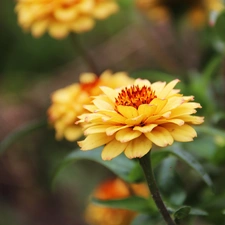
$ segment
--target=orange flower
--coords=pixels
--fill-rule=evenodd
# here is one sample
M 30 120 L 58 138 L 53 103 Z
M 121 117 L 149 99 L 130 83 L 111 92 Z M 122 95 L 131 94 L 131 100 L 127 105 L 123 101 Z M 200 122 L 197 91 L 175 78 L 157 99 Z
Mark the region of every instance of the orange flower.
M 57 39 L 61 39 L 67 36 L 70 32 L 74 32 L 79 33 L 91 30 L 95 23 L 95 19 L 105 19 L 111 15 L 118 11 L 118 7 L 117 3 L 113 0 L 48 0 L 18 0 L 15 10 L 18 14 L 18 21 L 20 26 L 25 30 L 30 30 L 34 37 L 39 37 L 43 35 L 47 30 L 51 36 Z
M 197 136 L 196 131 L 192 128 L 191 124 L 199 124 L 203 123 L 203 117 L 193 116 L 192 114 L 196 113 L 196 108 L 201 108 L 200 103 L 191 102 L 194 96 L 182 96 L 177 89 L 173 89 L 179 81 L 178 79 L 174 80 L 167 84 L 164 82 L 156 82 L 151 84 L 148 80 L 136 79 L 133 85 L 120 89 L 114 89 L 107 87 L 101 87 L 104 95 L 95 96 L 92 104 L 84 107 L 90 112 L 77 117 L 80 119 L 78 123 L 86 122 L 84 134 L 87 136 L 83 141 L 79 141 L 78 143 L 82 150 L 91 150 L 103 145 L 105 146 L 102 152 L 102 156 L 103 160 L 110 160 L 123 152 L 129 158 L 138 158 L 142 157 L 149 152 L 154 144 L 160 147 L 165 147 L 173 144 L 174 141 L 185 142 L 191 141 Z
M 149 192 L 148 188 L 145 183 L 135 184 L 130 184 L 126 183 L 117 177 L 116 179 L 108 180 L 104 182 L 94 191 L 93 196 L 101 200 L 106 200 L 121 199 L 126 198 L 132 195 L 136 195 L 147 198 L 149 196 Z M 121 209 L 114 209 L 106 207 L 100 206 L 90 203 L 86 210 L 85 216 L 86 220 L 89 225 L 129 225 L 133 219 L 137 213 L 129 210 Z
M 76 83 L 68 86 L 64 88 L 58 90 L 53 93 L 51 98 L 52 100 L 52 104 L 48 110 L 48 116 L 50 124 L 52 124 L 56 131 L 56 139 L 60 140 L 64 137 L 69 141 L 73 141 L 77 139 L 83 135 L 82 129 L 80 125 L 75 125 L 78 116 L 87 111 L 83 107 L 84 104 L 89 104 L 91 100 L 90 101 L 90 96 L 97 95 L 103 92 L 98 86 L 106 85 L 113 88 L 121 87 L 122 86 L 133 83 L 133 79 L 129 78 L 127 74 L 123 72 L 120 72 L 113 74 L 109 71 L 106 71 L 99 77 L 92 73 L 84 73 L 80 75 L 80 83 Z
M 184 12 L 187 16 L 192 26 L 196 27 L 200 27 L 205 24 L 206 24 L 208 17 L 209 12 L 212 11 L 220 11 L 225 8 L 224 7 L 224 6 L 220 0 L 185 0 L 181 1 L 165 0 L 160 1 L 156 0 L 136 0 L 136 4 L 138 8 L 148 16 L 151 20 L 156 21 L 164 21 L 172 19 L 173 15 L 173 13 L 179 10 L 179 13 Z

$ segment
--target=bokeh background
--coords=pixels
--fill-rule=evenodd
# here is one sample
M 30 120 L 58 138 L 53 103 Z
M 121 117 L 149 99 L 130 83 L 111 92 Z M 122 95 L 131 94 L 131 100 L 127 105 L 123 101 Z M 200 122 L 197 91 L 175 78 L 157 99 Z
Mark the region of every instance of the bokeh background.
M 70 143 L 64 140 L 56 142 L 54 130 L 45 125 L 46 111 L 50 104 L 50 96 L 53 91 L 78 81 L 79 73 L 91 71 L 89 67 L 80 54 L 70 37 L 60 40 L 55 40 L 46 34 L 37 40 L 28 33 L 23 32 L 17 23 L 17 16 L 14 10 L 16 2 L 8 0 L 1 0 L 0 7 L 0 137 L 2 141 L 16 130 L 30 128 L 20 136 L 12 136 L 16 141 L 9 145 L 0 155 L 0 225 L 65 225 L 86 225 L 83 216 L 90 194 L 99 182 L 113 175 L 110 171 L 97 163 L 86 161 L 80 161 L 64 168 L 53 182 L 54 173 L 63 158 L 75 148 L 75 143 Z M 224 133 L 225 86 L 224 49 L 223 40 L 219 38 L 214 25 L 210 24 L 209 15 L 207 9 L 204 19 L 199 21 L 199 16 L 191 17 L 190 11 L 195 7 L 194 1 L 183 1 L 179 4 L 175 1 L 161 1 L 163 6 L 172 14 L 161 15 L 157 8 L 152 9 L 151 15 L 156 14 L 156 18 L 150 18 L 136 6 L 135 1 L 125 0 L 119 0 L 120 11 L 103 21 L 98 21 L 94 29 L 90 31 L 79 35 L 80 41 L 90 55 L 97 66 L 100 73 L 107 69 L 114 71 L 127 71 L 134 77 L 146 77 L 152 81 L 179 78 L 182 82 L 182 93 L 196 95 L 196 101 L 201 103 L 203 107 L 199 114 L 206 116 L 206 124 L 221 131 L 217 134 L 210 129 L 194 142 L 189 144 L 189 148 L 204 165 L 216 184 L 217 194 L 213 195 L 199 178 L 190 172 L 184 185 L 189 197 L 186 202 L 194 205 L 198 200 L 207 209 L 213 213 L 207 218 L 195 218 L 192 224 L 213 225 L 225 224 L 225 215 L 217 213 L 225 208 L 224 171 L 225 154 Z M 178 169 L 180 174 L 186 170 L 185 166 L 180 165 Z M 39 130 L 34 128 L 40 126 Z

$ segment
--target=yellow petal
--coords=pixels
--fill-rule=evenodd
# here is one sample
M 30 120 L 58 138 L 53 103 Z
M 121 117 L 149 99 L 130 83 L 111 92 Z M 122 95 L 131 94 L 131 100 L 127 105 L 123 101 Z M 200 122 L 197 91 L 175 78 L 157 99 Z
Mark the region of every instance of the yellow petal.
M 175 86 L 179 81 L 180 80 L 176 79 L 172 81 L 165 86 L 162 91 L 157 94 L 157 97 L 163 99 L 167 97 L 173 89 Z
M 112 14 L 118 11 L 119 9 L 118 5 L 114 2 L 113 1 L 109 2 L 101 2 L 98 4 L 97 5 L 93 10 L 93 12 L 92 12 L 94 17 L 98 19 L 104 19 L 111 15 Z
M 161 112 L 162 113 L 169 111 L 170 111 L 175 108 L 176 108 L 182 104 L 182 102 L 183 104 L 185 100 L 181 97 L 174 96 L 176 97 L 172 97 L 168 99 L 167 103 L 163 108 Z
M 141 124 L 141 123 L 143 120 L 145 116 L 146 115 L 140 115 L 134 118 L 128 119 L 125 120 L 125 124 L 132 125 L 137 125 Z
M 134 85 L 138 85 L 141 89 L 143 86 L 147 86 L 147 87 L 151 85 L 150 81 L 146 79 L 141 79 L 139 78 L 135 80 Z
M 123 142 L 121 143 L 127 142 L 136 138 L 140 136 L 141 134 L 141 132 L 139 131 L 135 131 L 131 128 L 126 128 L 121 130 L 120 130 L 116 133 L 115 137 L 118 141 Z
M 64 134 L 65 138 L 69 141 L 74 141 L 81 137 L 83 133 L 82 128 L 79 126 L 69 126 L 71 127 L 67 127 L 64 132 Z
M 31 32 L 34 37 L 39 37 L 43 35 L 46 31 L 48 26 L 48 21 L 46 20 L 42 20 L 35 22 L 31 27 Z
M 145 133 L 145 136 L 156 145 L 161 147 L 165 147 L 172 144 L 173 142 L 173 138 L 169 131 L 166 129 L 162 127 L 159 126 L 157 127 L 150 132 L 149 133 Z
M 112 160 L 110 159 L 114 158 L 123 152 L 126 147 L 127 147 L 128 143 L 122 143 L 114 139 L 115 140 L 113 140 L 106 145 L 103 150 L 101 155 L 103 160 Z
M 164 108 L 168 101 L 167 99 L 162 99 L 156 98 L 152 100 L 150 104 L 151 105 L 153 105 L 157 107 L 154 113 L 155 114 L 156 114 L 160 113 L 163 108 Z
M 196 124 L 200 124 L 204 122 L 204 117 L 195 116 L 191 116 L 187 115 L 188 116 L 184 116 L 178 117 L 187 123 Z
M 196 131 L 192 127 L 187 124 L 182 125 L 184 126 L 180 126 L 173 124 L 166 124 L 162 126 L 167 129 L 171 134 L 173 136 L 174 140 L 181 142 L 188 142 L 193 140 L 193 138 L 197 136 L 197 135 Z
M 104 92 L 102 93 L 106 94 L 109 99 L 113 102 L 115 102 L 115 99 L 118 95 L 118 93 L 114 90 L 111 88 L 105 86 L 103 87 L 103 86 L 99 88 Z
M 106 133 L 106 129 L 110 126 L 108 125 L 103 124 L 101 125 L 96 125 L 88 127 L 84 132 L 85 135 L 88 135 L 96 133 Z
M 50 25 L 49 28 L 49 34 L 53 37 L 57 39 L 61 39 L 65 38 L 68 34 L 69 32 L 68 27 L 64 24 L 56 23 L 54 23 Z
M 107 120 L 112 122 L 115 123 L 119 123 L 123 124 L 126 118 L 125 118 L 116 112 L 117 111 L 111 110 L 99 110 L 97 111 L 103 115 L 110 117 L 110 118 Z
M 166 82 L 162 82 L 158 81 L 160 82 L 155 82 L 151 84 L 151 86 L 152 90 L 154 90 L 156 95 L 157 97 L 159 92 L 160 93 L 162 91 L 166 84 Z
M 119 105 L 117 108 L 120 114 L 121 114 L 125 117 L 129 119 L 129 118 L 133 118 L 138 116 L 137 108 L 136 110 L 135 108 L 131 106 L 127 106 Z
M 102 110 L 100 109 L 105 110 L 112 110 L 113 112 L 114 109 L 110 103 L 109 105 L 109 103 L 98 98 L 93 100 L 93 104 L 99 109 Z
M 139 136 L 141 137 L 135 139 L 131 141 L 130 141 L 125 150 L 125 154 L 128 158 L 132 159 L 133 158 L 140 158 L 142 157 L 151 150 L 152 146 L 152 142 L 147 138 L 143 135 Z
M 95 23 L 95 20 L 94 22 L 93 18 L 86 16 L 84 16 L 80 17 L 82 16 L 79 17 L 72 23 L 70 25 L 71 30 L 76 32 L 79 33 L 85 32 L 90 30 L 94 27 Z
M 116 126 L 110 125 L 112 126 L 109 126 L 106 130 L 106 134 L 109 136 L 113 135 L 114 133 L 125 128 L 129 127 L 129 125 L 121 126 L 122 125 Z
M 91 134 L 89 135 L 82 141 L 77 142 L 78 144 L 81 148 L 81 150 L 90 150 L 103 145 L 111 141 L 114 137 L 112 136 L 107 136 L 106 134 L 102 134 L 103 133 L 99 134 Z
M 159 125 L 155 124 L 147 124 L 149 125 L 141 126 L 135 126 L 133 129 L 133 130 L 137 130 L 143 133 L 151 132 L 153 128 L 154 128 Z
M 143 104 L 139 106 L 138 109 L 138 114 L 141 115 L 145 115 L 146 118 L 151 116 L 155 111 L 157 107 L 158 106 L 154 105 Z
M 157 120 L 158 125 L 159 124 L 170 123 L 178 124 L 176 125 L 182 126 L 184 124 L 184 120 L 180 119 L 161 119 Z
M 54 15 L 57 20 L 64 22 L 72 21 L 77 17 L 78 13 L 76 8 L 72 7 L 67 7 L 69 8 L 59 8 L 54 11 Z

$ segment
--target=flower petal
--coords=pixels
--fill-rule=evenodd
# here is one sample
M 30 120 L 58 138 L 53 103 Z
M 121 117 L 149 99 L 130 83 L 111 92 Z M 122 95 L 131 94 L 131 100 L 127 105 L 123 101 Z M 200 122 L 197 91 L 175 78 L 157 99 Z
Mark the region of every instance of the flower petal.
M 119 112 L 120 113 L 125 117 L 129 119 L 129 118 L 133 118 L 138 116 L 137 108 L 136 110 L 135 108 L 131 106 L 126 106 L 120 105 L 118 106 L 117 107 L 117 108 Z
M 125 128 L 129 127 L 129 125 L 121 126 L 122 125 L 116 126 L 111 125 L 111 126 L 106 129 L 106 134 L 109 136 L 113 135 L 114 133 Z
M 163 99 L 167 97 L 173 89 L 175 86 L 179 81 L 179 79 L 176 79 L 172 81 L 166 85 L 163 89 L 163 90 L 158 93 L 157 97 Z
M 96 107 L 100 109 L 109 110 L 114 110 L 112 106 L 112 105 L 107 102 L 100 99 L 94 99 L 93 102 Z
M 106 133 L 106 129 L 110 126 L 109 125 L 101 124 L 100 125 L 96 125 L 88 127 L 84 132 L 85 135 L 88 135 L 96 133 Z
M 127 128 L 120 130 L 116 133 L 115 137 L 118 141 L 123 142 L 121 143 L 127 142 L 134 139 L 138 137 L 142 134 L 140 131 L 135 131 L 131 128 Z
M 159 125 L 156 124 L 147 124 L 149 125 L 141 126 L 136 126 L 132 129 L 135 130 L 137 130 L 143 133 L 149 132 L 153 131 L 151 130 L 157 126 Z
M 166 124 L 162 126 L 167 129 L 171 134 L 175 141 L 184 142 L 188 142 L 193 140 L 193 138 L 197 136 L 197 134 L 195 130 L 190 125 L 186 124 L 182 125 L 184 126 L 180 126 L 173 124 Z
M 166 129 L 162 127 L 159 126 L 157 127 L 150 132 L 149 133 L 145 133 L 145 136 L 156 145 L 161 147 L 165 147 L 172 144 L 173 142 L 173 138 L 169 131 Z
M 114 158 L 120 154 L 124 151 L 128 144 L 129 143 L 122 143 L 114 139 L 115 140 L 113 140 L 106 145 L 103 150 L 101 155 L 103 160 L 112 160 L 110 159 Z
M 114 89 L 104 86 L 100 87 L 100 88 L 107 97 L 113 102 L 115 102 L 115 98 L 119 95 L 118 94 Z
M 138 114 L 140 115 L 144 115 L 146 118 L 151 116 L 155 111 L 157 107 L 158 106 L 154 105 L 143 104 L 139 106 L 138 109 Z
M 142 157 L 151 150 L 152 146 L 152 142 L 147 138 L 143 135 L 140 136 L 140 137 L 133 140 L 128 144 L 125 150 L 125 154 L 128 158 L 132 159 L 133 158 L 140 158 Z
M 78 144 L 81 148 L 81 150 L 90 150 L 103 145 L 111 141 L 114 137 L 112 136 L 108 136 L 105 134 L 99 133 L 101 134 L 91 134 L 86 137 L 83 141 L 79 141 L 77 142 Z

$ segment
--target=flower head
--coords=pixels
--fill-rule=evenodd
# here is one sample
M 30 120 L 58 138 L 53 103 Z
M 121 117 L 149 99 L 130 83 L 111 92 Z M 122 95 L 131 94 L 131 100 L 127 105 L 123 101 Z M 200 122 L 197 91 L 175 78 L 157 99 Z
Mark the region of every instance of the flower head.
M 54 0 L 56 1 L 48 0 L 18 0 L 15 10 L 18 14 L 18 22 L 21 27 L 25 30 L 30 30 L 34 37 L 39 37 L 43 35 L 47 30 L 51 36 L 57 39 L 65 38 L 70 32 L 74 32 L 79 33 L 91 30 L 95 23 L 95 19 L 104 19 L 108 17 L 118 11 L 118 7 L 117 3 L 113 0 Z
M 174 13 L 178 11 L 179 9 L 179 13 L 183 11 L 191 25 L 195 27 L 200 27 L 205 24 L 206 24 L 208 17 L 208 13 L 213 10 L 214 11 L 220 11 L 224 8 L 223 3 L 219 0 L 185 0 L 181 1 L 165 0 L 160 1 L 156 0 L 136 0 L 136 4 L 138 8 L 152 20 L 155 21 L 161 21 L 159 22 L 166 21 L 172 19 Z
M 94 197 L 103 200 L 109 200 L 126 198 L 134 194 L 140 196 L 148 198 L 149 192 L 148 188 L 145 183 L 134 184 L 130 184 L 126 183 L 118 178 L 108 180 L 100 184 L 96 189 L 93 194 Z M 85 215 L 86 220 L 89 225 L 125 225 L 123 224 L 129 225 L 135 216 L 136 214 L 135 212 L 123 209 L 114 209 L 106 207 L 99 206 L 91 203 L 87 207 Z
M 180 94 L 178 89 L 174 89 L 175 85 L 180 81 L 178 79 L 174 80 L 167 84 L 164 82 L 156 82 L 151 84 L 148 80 L 136 79 L 134 84 L 121 89 L 112 89 L 108 87 L 101 87 L 104 94 L 95 97 L 91 105 L 84 106 L 90 112 L 79 116 L 79 123 L 86 122 L 84 134 L 87 136 L 83 141 L 78 142 L 82 150 L 90 150 L 105 144 L 102 154 L 103 160 L 109 160 L 124 152 L 128 158 L 134 158 L 141 157 L 151 150 L 153 144 L 162 147 L 172 145 L 174 141 L 185 142 L 191 141 L 197 136 L 196 131 L 192 128 L 191 124 L 201 124 L 203 121 L 203 117 L 193 116 L 192 114 L 196 113 L 196 108 L 201 108 L 200 103 L 191 102 L 194 96 L 184 96 Z
M 122 86 L 133 83 L 133 79 L 128 77 L 127 73 L 120 72 L 113 74 L 109 71 L 106 71 L 99 77 L 92 73 L 84 73 L 80 75 L 80 83 L 75 83 L 64 88 L 58 90 L 53 93 L 51 98 L 52 104 L 48 110 L 48 114 L 49 122 L 52 124 L 56 131 L 56 139 L 61 140 L 64 136 L 67 140 L 72 141 L 77 140 L 83 133 L 80 125 L 76 125 L 77 117 L 86 111 L 83 107 L 84 104 L 89 104 L 91 100 L 90 96 L 97 95 L 102 92 L 99 86 L 106 85 L 113 88 L 121 87 Z

